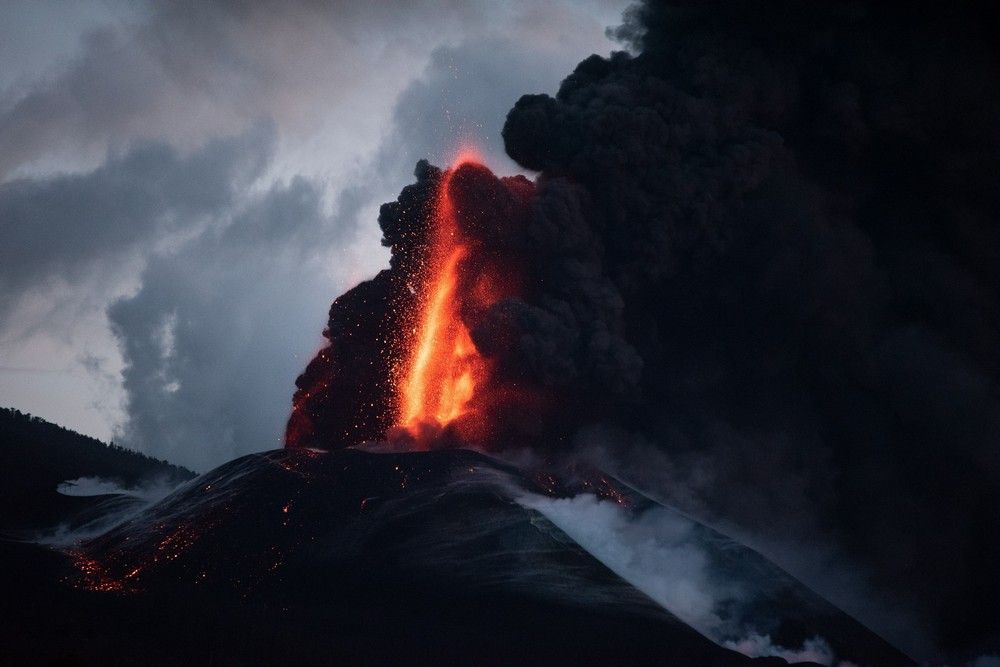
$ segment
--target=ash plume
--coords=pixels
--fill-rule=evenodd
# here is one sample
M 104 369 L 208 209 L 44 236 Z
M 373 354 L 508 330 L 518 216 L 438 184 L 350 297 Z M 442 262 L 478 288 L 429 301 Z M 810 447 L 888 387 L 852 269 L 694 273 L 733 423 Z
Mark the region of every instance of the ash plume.
M 453 444 L 531 449 L 546 455 L 575 455 L 595 428 L 612 434 L 600 443 L 605 460 L 627 477 L 694 516 L 768 543 L 829 544 L 842 569 L 862 572 L 873 596 L 887 596 L 908 615 L 904 629 L 875 628 L 926 660 L 994 652 L 1000 644 L 1000 581 L 991 574 L 1000 557 L 1000 388 L 1000 233 L 996 176 L 1000 171 L 1000 66 L 985 2 L 912 7 L 867 2 L 804 3 L 750 1 L 645 4 L 635 7 L 614 34 L 635 52 L 587 58 L 552 95 L 525 95 L 513 106 L 502 133 L 508 154 L 525 168 L 540 172 L 534 183 L 471 170 L 457 194 L 480 259 L 516 266 L 518 292 L 462 316 L 479 353 L 493 364 L 483 407 L 496 427 L 488 440 Z M 290 445 L 337 447 L 386 436 L 392 425 L 392 374 L 412 319 L 433 194 L 443 172 L 422 162 L 397 201 L 383 206 L 379 221 L 393 254 L 392 267 L 334 302 L 325 347 L 300 378 L 287 438 Z M 516 411 L 500 399 L 514 391 L 533 398 Z M 807 581 L 837 602 L 838 591 Z M 867 620 L 862 602 L 847 609 Z

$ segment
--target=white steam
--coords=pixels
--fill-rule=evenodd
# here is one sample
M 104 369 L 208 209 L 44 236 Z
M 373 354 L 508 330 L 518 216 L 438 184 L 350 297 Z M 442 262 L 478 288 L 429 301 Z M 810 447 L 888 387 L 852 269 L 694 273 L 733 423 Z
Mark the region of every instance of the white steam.
M 539 512 L 611 570 L 694 629 L 719 644 L 751 657 L 779 656 L 791 663 L 810 661 L 826 665 L 833 665 L 834 655 L 827 642 L 819 636 L 807 641 L 800 649 L 775 645 L 767 635 L 748 633 L 719 616 L 718 610 L 724 609 L 727 601 L 739 600 L 746 595 L 737 582 L 721 582 L 709 575 L 709 556 L 694 535 L 695 522 L 665 507 L 652 507 L 637 515 L 629 514 L 613 501 L 599 499 L 589 493 L 569 498 L 552 498 L 536 495 L 522 495 L 517 501 L 523 506 Z
M 790 649 L 774 644 L 769 635 L 762 635 L 755 633 L 751 633 L 740 640 L 730 640 L 723 642 L 724 646 L 750 657 L 762 657 L 775 656 L 780 657 L 791 663 L 812 662 L 830 666 L 834 660 L 833 652 L 828 643 L 822 638 L 818 636 L 805 641 L 801 649 Z M 849 663 L 841 662 L 837 667 L 848 667 Z
M 62 495 L 78 497 L 104 497 L 74 520 L 61 523 L 53 528 L 35 535 L 31 540 L 37 543 L 57 547 L 67 547 L 102 534 L 120 524 L 168 495 L 181 486 L 164 478 L 151 479 L 132 486 L 126 486 L 116 480 L 97 477 L 82 477 L 60 483 L 55 490 Z
M 81 477 L 76 479 L 64 481 L 57 486 L 57 492 L 67 496 L 86 497 L 104 495 L 128 495 L 152 503 L 163 498 L 175 489 L 177 485 L 169 482 L 165 479 L 159 479 L 143 482 L 134 486 L 126 486 L 117 480 L 98 477 Z

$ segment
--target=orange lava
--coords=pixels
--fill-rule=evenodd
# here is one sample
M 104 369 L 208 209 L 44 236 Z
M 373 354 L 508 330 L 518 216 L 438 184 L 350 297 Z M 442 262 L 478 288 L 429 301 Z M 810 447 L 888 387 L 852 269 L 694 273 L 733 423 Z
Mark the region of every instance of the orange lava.
M 466 414 L 483 370 L 483 362 L 460 315 L 457 291 L 460 287 L 462 263 L 469 251 L 469 245 L 462 235 L 449 193 L 452 176 L 457 168 L 468 162 L 480 162 L 474 152 L 467 149 L 461 151 L 453 167 L 444 174 L 437 197 L 434 216 L 430 254 L 427 261 L 427 276 L 411 354 L 400 385 L 400 425 L 414 433 L 422 426 L 442 427 Z

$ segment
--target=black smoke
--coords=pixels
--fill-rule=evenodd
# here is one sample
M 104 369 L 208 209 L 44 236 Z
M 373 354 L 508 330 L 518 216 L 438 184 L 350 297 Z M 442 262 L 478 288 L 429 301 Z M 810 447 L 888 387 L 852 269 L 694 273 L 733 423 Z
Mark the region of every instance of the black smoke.
M 872 594 L 911 612 L 913 624 L 892 637 L 927 657 L 964 656 L 1000 647 L 1000 580 L 994 573 L 1000 558 L 1000 224 L 1000 128 L 1000 61 L 985 3 L 943 3 L 931 6 L 855 2 L 813 3 L 746 1 L 643 4 L 614 33 L 635 52 L 588 58 L 564 81 L 556 95 L 525 95 L 512 108 L 503 131 L 507 153 L 525 168 L 540 172 L 520 223 L 485 229 L 486 245 L 522 258 L 524 290 L 468 322 L 479 351 L 496 362 L 499 375 L 547 396 L 546 428 L 519 432 L 517 445 L 564 453 L 582 447 L 580 433 L 604 429 L 602 446 L 614 462 L 697 516 L 776 543 L 832 543 L 843 568 L 857 570 Z M 418 181 L 379 217 L 395 257 L 405 257 L 405 235 L 419 234 L 435 170 L 418 166 Z M 398 259 L 380 283 L 401 275 Z M 404 289 L 383 290 L 382 306 Z
M 892 4 L 762 2 L 644 4 L 617 33 L 642 54 L 587 58 L 563 83 L 556 96 L 526 95 L 513 107 L 503 132 L 508 153 L 525 167 L 542 171 L 541 183 L 566 180 L 585 191 L 589 207 L 563 222 L 574 238 L 592 235 L 594 252 L 621 303 L 624 337 L 643 361 L 638 401 L 618 405 L 619 422 L 669 452 L 671 459 L 711 466 L 712 484 L 698 489 L 704 511 L 757 532 L 793 537 L 797 532 L 828 535 L 873 573 L 874 585 L 892 591 L 917 613 L 945 650 L 997 647 L 999 579 L 991 574 L 999 557 L 1000 334 L 998 280 L 1000 276 L 1000 140 L 996 28 L 982 2 L 908 7 Z

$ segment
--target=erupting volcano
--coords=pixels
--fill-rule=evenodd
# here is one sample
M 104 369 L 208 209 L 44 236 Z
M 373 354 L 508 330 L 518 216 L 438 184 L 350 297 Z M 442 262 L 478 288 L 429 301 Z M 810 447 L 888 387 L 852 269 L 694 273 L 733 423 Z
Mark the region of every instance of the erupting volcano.
M 494 663 L 658 662 L 668 664 L 740 665 L 759 655 L 784 655 L 831 664 L 840 658 L 862 664 L 907 665 L 907 658 L 758 554 L 657 502 L 584 461 L 558 454 L 584 415 L 597 416 L 613 396 L 626 401 L 635 359 L 621 340 L 621 305 L 602 277 L 593 239 L 567 228 L 567 216 L 582 215 L 581 192 L 566 181 L 499 178 L 466 152 L 446 171 L 418 162 L 417 183 L 404 189 L 397 201 L 383 206 L 378 218 L 392 255 L 390 268 L 335 299 L 324 335 L 329 341 L 298 378 L 285 449 L 244 456 L 187 483 L 156 504 L 135 503 L 65 550 L 62 580 L 72 591 L 66 605 L 88 606 L 96 596 L 117 596 L 125 617 L 179 603 L 209 617 L 174 615 L 197 644 L 252 659 L 305 661 L 334 652 L 349 663 L 406 654 L 412 659 Z M 271 645 L 244 641 L 244 600 L 261 605 L 274 634 L 295 639 Z M 504 452 L 525 447 L 535 452 L 513 467 Z M 197 634 L 213 624 L 232 630 L 220 637 Z M 602 391 L 580 391 L 583 381 L 600 382 Z M 697 565 L 675 571 L 678 556 Z
M 418 183 L 405 189 L 398 201 L 383 206 L 380 217 L 385 243 L 392 249 L 392 267 L 335 300 L 325 335 L 329 340 L 299 379 L 286 437 L 287 446 L 331 449 L 387 438 L 414 450 L 456 445 L 490 449 L 500 433 L 524 432 L 524 417 L 510 419 L 511 408 L 530 404 L 539 408 L 538 394 L 519 386 L 517 375 L 497 365 L 512 336 L 505 332 L 505 313 L 521 299 L 523 261 L 519 256 L 517 228 L 524 226 L 534 185 L 523 177 L 498 178 L 484 166 L 474 149 L 462 149 L 451 168 L 441 171 L 421 161 L 417 168 Z

